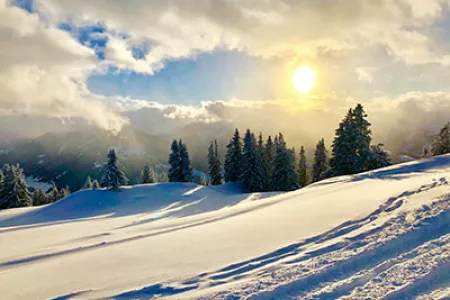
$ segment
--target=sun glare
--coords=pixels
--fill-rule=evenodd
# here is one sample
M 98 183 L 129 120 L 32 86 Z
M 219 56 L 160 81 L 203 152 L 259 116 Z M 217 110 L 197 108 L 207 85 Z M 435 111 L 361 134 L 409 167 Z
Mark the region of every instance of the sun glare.
M 294 86 L 300 93 L 305 94 L 306 94 L 314 87 L 316 78 L 314 71 L 310 68 L 306 66 L 300 68 L 293 74 L 292 81 Z

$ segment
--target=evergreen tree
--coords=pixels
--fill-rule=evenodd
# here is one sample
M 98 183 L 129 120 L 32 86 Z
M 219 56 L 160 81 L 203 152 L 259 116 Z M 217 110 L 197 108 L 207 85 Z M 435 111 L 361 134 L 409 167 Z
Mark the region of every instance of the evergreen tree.
M 29 206 L 32 204 L 31 198 L 25 178 L 23 172 L 19 165 L 13 165 L 5 164 L 2 169 L 3 179 L 0 185 L 0 209 L 15 208 Z
M 262 160 L 257 148 L 255 136 L 247 129 L 244 139 L 243 153 L 241 163 L 242 161 L 242 171 L 240 181 L 242 188 L 248 191 L 253 192 L 258 192 L 264 190 L 264 173 L 263 169 Z
M 213 142 L 211 142 L 208 150 L 208 172 L 210 179 L 210 184 L 213 185 L 218 185 L 222 184 L 223 179 L 222 174 L 221 165 L 220 161 L 218 157 L 218 147 L 216 139 L 213 144 Z
M 432 150 L 431 151 L 433 156 L 440 155 L 450 153 L 450 123 L 447 123 L 440 131 L 438 135 L 435 138 L 432 146 Z
M 32 197 L 32 205 L 34 206 L 38 206 L 43 205 L 48 203 L 47 195 L 46 195 L 44 190 L 42 189 L 37 189 L 33 192 Z
M 388 153 L 382 149 L 383 144 L 379 144 L 375 146 L 373 144 L 371 147 L 371 155 L 368 167 L 369 171 L 370 170 L 381 168 L 391 165 L 391 162 L 388 156 Z
M 430 147 L 425 146 L 423 149 L 423 151 L 421 155 L 421 158 L 427 158 L 431 156 L 431 152 L 429 148 Z
M 300 153 L 300 157 L 299 161 L 298 170 L 297 172 L 299 177 L 299 183 L 300 187 L 305 187 L 307 184 L 308 179 L 307 178 L 307 164 L 305 150 L 303 146 L 301 146 Z
M 329 169 L 329 167 L 327 155 L 327 151 L 325 145 L 324 139 L 322 138 L 317 144 L 316 146 L 314 163 L 313 168 L 313 179 L 312 177 L 313 182 L 316 182 L 323 179 L 324 178 L 326 173 Z
M 186 144 L 182 143 L 182 140 L 179 141 L 179 145 L 180 161 L 181 165 L 180 182 L 192 182 L 193 178 L 193 169 L 192 169 L 189 155 L 188 150 Z
M 354 110 L 350 109 L 336 131 L 336 135 L 332 147 L 332 159 L 329 161 L 334 174 L 339 175 L 344 175 L 360 173 L 369 169 L 369 165 L 372 159 L 372 155 L 370 146 L 371 136 L 370 123 L 366 120 L 367 116 L 361 104 L 358 104 Z
M 155 183 L 155 175 L 154 170 L 148 163 L 146 164 L 145 164 L 143 169 L 141 173 L 141 183 L 145 184 L 154 183 Z
M 234 135 L 230 142 L 227 146 L 227 150 L 224 167 L 225 171 L 225 181 L 234 183 L 239 181 L 241 176 L 241 169 L 242 151 L 242 147 L 240 135 L 238 129 L 235 129 Z
M 299 188 L 298 176 L 297 176 L 295 164 L 295 156 L 293 153 L 292 149 L 288 149 L 286 146 L 283 135 L 280 133 L 275 139 L 275 156 L 273 169 L 272 173 L 271 184 L 271 189 L 274 191 L 291 191 Z
M 157 181 L 162 183 L 167 182 L 169 182 L 169 178 L 167 173 L 163 171 L 162 170 L 159 174 L 158 179 Z
M 61 189 L 60 194 L 61 198 L 64 198 L 70 195 L 71 194 L 70 190 L 68 186 L 64 187 L 66 188 Z
M 49 203 L 55 202 L 61 199 L 62 197 L 62 196 L 55 183 L 53 183 L 53 186 L 50 192 L 48 193 L 47 198 Z
M 271 136 L 269 136 L 266 142 L 264 151 L 263 160 L 264 167 L 265 173 L 265 190 L 268 191 L 271 189 L 271 184 L 272 172 L 276 153 L 275 152 L 275 145 L 273 141 L 272 140 Z
M 354 139 L 353 143 L 355 146 L 358 159 L 357 160 L 357 172 L 362 172 L 368 170 L 369 163 L 371 159 L 371 150 L 370 146 L 371 140 L 371 132 L 370 127 L 371 125 L 369 121 L 367 121 L 367 115 L 364 110 L 361 104 L 357 104 L 356 108 L 353 111 L 353 123 Z
M 338 175 L 343 174 L 353 174 L 358 172 L 357 159 L 356 147 L 353 143 L 353 128 L 352 124 L 353 120 L 353 111 L 354 110 L 350 109 L 336 131 L 336 135 L 332 145 L 332 157 L 330 161 L 330 165 L 334 173 Z
M 267 154 L 266 148 L 261 131 L 258 138 L 257 149 L 259 157 L 260 155 L 262 165 L 263 173 L 263 187 L 264 185 L 263 191 L 267 191 L 270 190 L 270 181 L 271 167 L 271 163 L 269 162 L 269 158 Z
M 85 189 L 92 189 L 92 183 L 91 178 L 92 177 L 88 176 L 85 183 L 83 187 Z
M 168 177 L 170 182 L 180 182 L 181 180 L 181 163 L 180 150 L 180 146 L 177 140 L 173 140 L 171 147 L 171 152 L 169 157 L 169 161 L 170 167 Z
M 100 189 L 100 185 L 98 181 L 99 180 L 93 180 L 92 183 L 92 190 L 98 190 Z
M 103 175 L 100 183 L 104 187 L 111 190 L 116 190 L 114 191 L 120 190 L 120 186 L 126 184 L 128 180 L 123 172 L 122 172 L 117 165 L 117 157 L 114 149 L 113 148 L 109 150 L 107 157 L 108 157 L 108 161 L 106 165 L 103 169 Z

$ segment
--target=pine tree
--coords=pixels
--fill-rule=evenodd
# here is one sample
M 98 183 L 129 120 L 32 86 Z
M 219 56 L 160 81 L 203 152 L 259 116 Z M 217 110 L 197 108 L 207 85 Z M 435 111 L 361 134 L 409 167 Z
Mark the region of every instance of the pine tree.
M 49 203 L 47 197 L 44 190 L 42 189 L 37 189 L 33 192 L 32 197 L 32 205 L 35 206 L 45 205 L 45 204 Z
M 66 188 L 61 189 L 60 194 L 62 199 L 63 198 L 64 198 L 70 195 L 71 194 L 70 190 L 68 186 L 64 187 Z
M 213 142 L 211 142 L 208 150 L 208 172 L 210 179 L 210 184 L 213 185 L 218 185 L 222 184 L 223 179 L 220 160 L 219 161 L 218 154 L 218 147 L 216 139 L 213 144 Z
M 271 136 L 269 136 L 266 142 L 264 151 L 263 160 L 265 172 L 265 182 L 266 184 L 265 189 L 266 191 L 270 191 L 271 187 L 271 183 L 272 173 L 276 152 L 275 154 L 275 145 L 272 140 Z
M 120 190 L 120 186 L 126 184 L 128 180 L 123 172 L 119 168 L 117 165 L 117 157 L 114 149 L 113 148 L 109 150 L 107 157 L 108 157 L 108 161 L 106 165 L 102 171 L 103 175 L 100 183 L 104 187 L 108 189 L 116 191 Z
M 168 177 L 170 182 L 180 182 L 181 180 L 181 165 L 180 148 L 179 144 L 177 140 L 173 140 L 171 147 L 171 152 L 169 157 L 169 161 L 170 167 Z
M 5 164 L 2 169 L 3 179 L 0 185 L 0 209 L 15 208 L 29 206 L 32 204 L 31 198 L 25 178 L 23 172 L 19 165 L 13 165 Z
M 155 183 L 155 175 L 154 170 L 148 163 L 146 164 L 145 164 L 143 169 L 141 173 L 141 183 L 145 184 L 154 183 Z
M 298 176 L 297 176 L 295 164 L 295 156 L 292 150 L 287 148 L 283 136 L 280 132 L 279 135 L 275 137 L 275 156 L 273 169 L 272 173 L 271 184 L 271 189 L 274 191 L 291 191 L 299 188 Z
M 303 146 L 301 146 L 300 153 L 300 157 L 299 161 L 298 170 L 297 172 L 299 177 L 299 183 L 300 187 L 305 187 L 307 184 L 308 179 L 307 178 L 307 166 L 306 155 L 305 150 Z
M 313 179 L 312 177 L 313 182 L 316 182 L 323 179 L 324 178 L 326 173 L 329 169 L 327 154 L 327 151 L 325 145 L 324 139 L 322 138 L 317 144 L 316 146 L 314 163 L 313 168 Z
M 242 147 L 240 135 L 238 129 L 235 129 L 234 135 L 230 142 L 227 146 L 227 150 L 225 162 L 224 166 L 225 172 L 225 181 L 234 183 L 240 181 L 241 171 Z
M 83 187 L 83 189 L 92 189 L 92 183 L 91 178 L 92 177 L 88 176 L 85 183 Z
M 430 147 L 425 146 L 423 149 L 423 151 L 421 155 L 421 158 L 427 158 L 431 156 L 431 152 L 429 148 Z
M 244 139 L 243 153 L 241 163 L 242 161 L 242 171 L 240 181 L 242 188 L 250 192 L 259 192 L 264 190 L 264 174 L 262 162 L 262 159 L 257 149 L 256 140 L 254 135 L 247 129 Z
M 47 198 L 49 203 L 55 202 L 61 199 L 62 197 L 62 196 L 55 183 L 54 182 L 51 191 L 48 193 Z
M 450 153 L 450 123 L 447 123 L 440 131 L 438 135 L 435 138 L 432 146 L 432 150 L 431 151 L 433 156 L 440 155 Z
M 335 175 L 346 175 L 359 173 L 368 170 L 372 155 L 370 147 L 371 137 L 370 123 L 366 120 L 367 116 L 361 104 L 358 104 L 354 110 L 350 109 L 336 131 L 336 136 L 333 142 L 332 158 L 330 162 L 331 167 Z
M 263 173 L 263 187 L 264 185 L 263 191 L 268 191 L 270 188 L 270 183 L 271 165 L 269 161 L 269 159 L 266 152 L 266 146 L 263 139 L 262 133 L 260 132 L 258 139 L 257 147 L 258 155 L 260 156 L 262 165 Z
M 179 141 L 179 145 L 180 161 L 181 165 L 180 182 L 192 182 L 193 178 L 193 169 L 192 169 L 189 155 L 188 150 L 186 144 L 182 143 L 182 140 Z
M 382 149 L 383 144 L 379 144 L 375 146 L 373 144 L 371 147 L 371 155 L 368 167 L 369 170 L 372 170 L 385 167 L 391 165 L 391 161 L 390 160 L 387 152 Z
M 169 178 L 167 173 L 163 171 L 161 171 L 158 176 L 158 180 L 156 181 L 163 183 L 165 182 L 169 182 Z
M 361 104 L 357 104 L 356 108 L 353 111 L 353 131 L 355 132 L 354 137 L 354 143 L 356 150 L 358 159 L 357 162 L 357 172 L 362 172 L 368 170 L 370 159 L 371 161 L 371 147 L 370 149 L 371 137 L 370 122 L 366 120 L 367 116 Z
M 98 190 L 100 189 L 100 185 L 98 181 L 99 180 L 93 180 L 92 183 L 92 190 Z
M 332 157 L 330 160 L 330 165 L 334 173 L 338 175 L 345 174 L 353 174 L 358 171 L 357 160 L 358 160 L 355 146 L 353 142 L 354 137 L 352 132 L 353 128 L 352 124 L 353 120 L 353 111 L 354 110 L 350 109 L 336 131 L 336 135 L 332 145 Z

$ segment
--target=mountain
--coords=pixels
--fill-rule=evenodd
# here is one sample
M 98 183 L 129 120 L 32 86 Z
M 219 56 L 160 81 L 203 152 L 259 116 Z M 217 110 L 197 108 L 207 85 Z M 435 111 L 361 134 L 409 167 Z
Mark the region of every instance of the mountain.
M 212 124 L 206 127 L 199 123 L 192 123 L 178 129 L 176 133 L 161 135 L 150 134 L 130 126 L 126 127 L 116 135 L 110 132 L 92 127 L 88 130 L 63 132 L 47 133 L 36 138 L 23 139 L 6 146 L 0 147 L 0 165 L 7 163 L 19 163 L 24 169 L 26 175 L 47 183 L 55 182 L 58 187 L 69 186 L 72 191 L 77 190 L 84 184 L 87 175 L 96 180 L 100 178 L 99 172 L 103 163 L 106 159 L 107 150 L 112 147 L 116 148 L 119 158 L 119 164 L 133 183 L 139 182 L 140 172 L 146 162 L 156 165 L 157 171 L 167 171 L 167 163 L 172 139 L 181 139 L 187 143 L 193 167 L 200 171 L 207 171 L 206 155 L 209 142 L 217 138 L 221 147 L 220 155 L 223 163 L 225 152 L 225 146 L 233 131 L 232 127 L 226 124 Z
M 190 183 L 166 183 L 129 187 L 120 192 L 111 192 L 102 190 L 77 192 L 55 203 L 42 207 L 13 209 L 0 212 L 0 283 L 0 293 L 3 299 L 29 298 L 46 299 L 146 299 L 155 298 L 180 299 L 447 299 L 450 294 L 450 199 L 449 195 L 450 155 L 398 165 L 362 174 L 332 178 L 293 192 L 243 194 L 233 185 L 205 187 Z
M 48 133 L 36 138 L 15 143 L 8 147 L 4 147 L 0 153 L 0 164 L 9 163 L 19 163 L 24 169 L 27 176 L 31 176 L 45 182 L 53 181 L 60 187 L 68 186 L 73 190 L 79 189 L 84 183 L 88 175 L 99 180 L 99 172 L 106 159 L 107 150 L 113 146 L 119 153 L 119 163 L 132 182 L 136 182 L 145 163 L 158 164 L 166 164 L 171 140 L 163 137 L 150 135 L 127 126 L 117 135 L 98 129 L 94 129 L 82 131 L 54 133 Z

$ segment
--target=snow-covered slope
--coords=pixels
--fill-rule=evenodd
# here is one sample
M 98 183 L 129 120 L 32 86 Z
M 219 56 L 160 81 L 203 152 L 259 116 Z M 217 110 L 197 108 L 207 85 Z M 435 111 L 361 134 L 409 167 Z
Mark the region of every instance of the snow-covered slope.
M 105 191 L 81 191 L 51 205 L 39 208 L 19 209 L 0 212 L 0 294 L 2 299 L 90 299 L 94 298 L 143 299 L 159 296 L 176 299 L 238 299 L 243 298 L 266 299 L 280 298 L 285 299 L 437 299 L 450 296 L 450 200 L 449 195 L 450 155 L 419 162 L 412 162 L 365 174 L 330 179 L 291 193 L 241 194 L 234 186 L 204 187 L 193 184 L 161 184 L 136 186 L 117 193 Z

